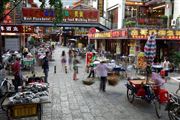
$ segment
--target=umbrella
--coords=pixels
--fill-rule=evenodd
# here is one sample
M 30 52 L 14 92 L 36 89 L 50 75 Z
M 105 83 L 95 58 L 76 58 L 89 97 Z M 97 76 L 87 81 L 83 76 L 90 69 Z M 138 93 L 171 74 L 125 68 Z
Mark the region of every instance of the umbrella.
M 156 42 L 155 38 L 156 38 L 154 34 L 151 34 L 148 38 L 148 39 L 145 45 L 144 50 L 145 57 L 147 61 L 146 74 L 147 72 L 147 81 L 145 82 L 148 82 L 148 76 L 151 72 L 151 66 L 150 66 L 154 59 L 156 55 Z
M 152 63 L 156 55 L 156 44 L 155 35 L 151 34 L 153 35 L 150 35 L 145 45 L 144 50 L 145 56 L 148 63 Z

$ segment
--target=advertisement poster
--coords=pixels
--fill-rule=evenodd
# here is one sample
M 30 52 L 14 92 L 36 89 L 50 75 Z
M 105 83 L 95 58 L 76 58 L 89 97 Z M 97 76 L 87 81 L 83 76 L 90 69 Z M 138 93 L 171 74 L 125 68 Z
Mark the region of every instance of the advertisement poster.
M 93 54 L 92 52 L 87 52 L 86 55 L 86 65 L 89 65 L 91 63 Z

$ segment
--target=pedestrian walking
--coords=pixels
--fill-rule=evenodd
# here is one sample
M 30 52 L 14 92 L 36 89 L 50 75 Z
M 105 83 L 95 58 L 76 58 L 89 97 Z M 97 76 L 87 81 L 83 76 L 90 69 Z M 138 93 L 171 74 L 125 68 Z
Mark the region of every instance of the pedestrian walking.
M 65 73 L 67 73 L 67 68 L 66 61 L 67 63 L 65 51 L 63 49 L 62 53 L 61 58 L 62 56 L 61 60 L 62 68 L 64 68 Z
M 79 61 L 76 56 L 76 54 L 74 55 L 73 64 L 73 71 L 74 69 L 73 76 L 73 80 L 78 80 L 77 76 L 78 72 L 78 67 Z
M 99 63 L 95 69 L 95 73 L 96 71 L 100 78 L 100 86 L 99 90 L 105 92 L 106 90 L 104 89 L 106 89 L 107 75 L 109 70 L 110 70 L 107 65 L 106 62 L 107 61 L 101 61 L 100 64 Z
M 71 50 L 69 50 L 68 55 L 68 60 L 69 68 L 71 71 L 72 65 L 73 55 L 73 51 Z
M 47 81 L 48 77 L 49 67 L 49 62 L 48 58 L 49 52 L 46 52 L 46 54 L 42 61 L 42 65 L 43 71 L 45 75 L 44 81 L 46 82 L 44 83 L 48 83 L 48 79 Z
M 90 78 L 92 74 L 93 79 L 95 77 L 94 66 L 95 68 L 94 61 L 95 61 L 97 57 L 95 53 L 93 53 L 92 59 L 90 65 L 90 72 L 88 76 L 88 78 Z

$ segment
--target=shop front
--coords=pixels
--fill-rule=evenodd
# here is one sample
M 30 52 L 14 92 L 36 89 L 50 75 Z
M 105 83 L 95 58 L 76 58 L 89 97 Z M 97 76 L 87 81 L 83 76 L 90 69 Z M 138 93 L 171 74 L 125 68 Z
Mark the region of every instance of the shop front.
M 97 49 L 110 52 L 113 53 L 121 54 L 121 53 L 125 47 L 122 45 L 125 41 L 126 44 L 127 38 L 127 30 L 125 29 L 121 29 L 119 30 L 114 30 L 102 32 L 92 33 L 94 34 L 88 34 L 88 38 L 92 41 L 94 41 L 95 47 L 95 49 Z
M 154 33 L 156 33 L 156 44 L 157 48 L 156 53 L 156 57 L 158 60 L 159 61 L 163 60 L 164 57 L 166 56 L 166 57 L 170 55 L 172 51 L 179 51 L 179 46 L 180 34 L 180 30 L 164 29 L 129 29 L 129 34 L 128 38 L 133 40 L 136 41 L 136 49 L 135 47 L 136 53 L 145 51 L 144 50 L 144 47 L 149 35 L 153 32 Z
M 1 29 L 2 41 L 2 46 L 0 46 L 4 52 L 5 51 L 10 50 L 19 51 L 21 46 L 25 46 L 26 42 L 25 44 L 25 35 L 33 32 L 34 30 L 32 26 L 28 26 L 16 25 L 1 25 Z

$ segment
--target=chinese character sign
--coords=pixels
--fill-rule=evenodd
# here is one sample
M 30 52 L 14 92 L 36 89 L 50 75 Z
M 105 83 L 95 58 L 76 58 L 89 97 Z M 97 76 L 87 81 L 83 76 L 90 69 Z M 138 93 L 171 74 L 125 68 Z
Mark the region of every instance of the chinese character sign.
M 64 12 L 64 16 L 63 21 L 66 22 L 95 22 L 97 23 L 99 19 L 99 11 L 97 10 L 82 10 L 76 9 L 78 10 L 72 9 L 65 9 Z M 22 8 L 22 20 L 28 22 L 36 22 L 34 21 L 43 22 L 53 22 L 53 21 L 55 18 L 55 14 L 53 9 L 46 9 L 42 10 L 38 8 Z
M 129 36 L 130 38 L 139 39 L 147 39 L 149 35 L 152 35 L 150 34 L 155 33 L 158 40 L 159 39 L 166 39 L 173 40 L 180 39 L 180 30 L 174 30 L 158 29 L 131 29 L 129 32 Z

